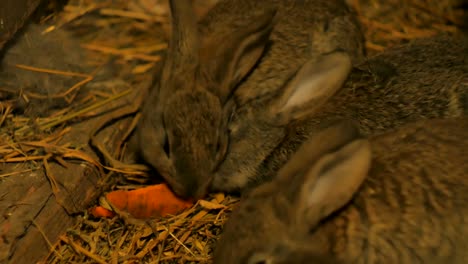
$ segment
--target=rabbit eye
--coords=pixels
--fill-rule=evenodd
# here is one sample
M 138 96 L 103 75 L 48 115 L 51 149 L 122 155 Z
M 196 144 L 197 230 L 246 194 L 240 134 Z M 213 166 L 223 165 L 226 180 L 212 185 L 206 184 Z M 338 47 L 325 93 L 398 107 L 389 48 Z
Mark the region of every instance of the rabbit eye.
M 219 140 L 218 141 L 216 144 L 216 152 L 219 152 L 221 148 L 221 144 Z
M 229 139 L 227 134 L 225 135 L 220 135 L 216 143 L 215 150 L 214 154 L 215 162 L 213 169 L 215 172 L 224 160 L 227 152 L 228 145 L 228 141 Z
M 267 261 L 263 260 L 258 261 L 254 262 L 254 264 L 267 264 Z
M 170 155 L 170 147 L 168 138 L 166 137 L 164 140 L 163 149 L 167 156 L 169 157 Z

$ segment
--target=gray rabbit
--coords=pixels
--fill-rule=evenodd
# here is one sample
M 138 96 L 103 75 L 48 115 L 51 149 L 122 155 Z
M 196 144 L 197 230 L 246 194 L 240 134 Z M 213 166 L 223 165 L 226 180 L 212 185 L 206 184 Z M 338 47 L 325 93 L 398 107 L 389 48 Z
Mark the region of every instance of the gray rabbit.
M 395 263 L 468 263 L 468 118 L 431 119 L 414 122 L 369 138 L 363 137 L 356 122 L 346 121 L 334 123 L 317 133 L 307 141 L 278 173 L 274 180 L 249 191 L 241 200 L 239 208 L 235 210 L 224 227 L 223 234 L 215 247 L 214 263 L 232 264 L 237 263 Z
M 348 118 L 356 120 L 363 135 L 371 135 L 422 119 L 461 116 L 468 114 L 468 43 L 465 36 L 454 36 L 440 35 L 434 37 L 416 40 L 410 43 L 390 49 L 368 60 L 348 73 L 351 66 L 350 60 L 347 54 L 339 51 L 329 53 L 316 60 L 309 60 L 275 96 L 272 100 L 263 101 L 260 96 L 258 100 L 237 108 L 228 125 L 229 137 L 229 147 L 222 161 L 214 173 L 211 188 L 216 191 L 233 192 L 239 190 L 246 190 L 271 179 L 302 143 L 321 129 L 337 119 Z M 193 186 L 201 189 L 205 186 Z
M 357 64 L 364 59 L 364 42 L 360 27 L 354 14 L 342 0 L 267 0 L 263 1 L 245 0 L 220 0 L 197 24 L 190 0 L 170 0 L 173 27 L 168 52 L 161 71 L 142 108 L 142 118 L 136 133 L 141 154 L 144 160 L 157 170 L 179 196 L 200 198 L 209 191 L 214 173 L 225 158 L 232 159 L 229 148 L 240 135 L 229 131 L 229 123 L 239 106 L 254 107 L 259 103 L 273 100 L 285 91 L 285 86 L 305 63 L 319 59 L 322 54 L 340 50 L 343 54 L 346 66 L 338 69 L 341 73 L 337 80 L 329 81 L 340 83 L 347 74 L 352 64 Z M 258 160 L 249 167 L 254 168 L 262 160 Z M 280 137 L 275 137 L 274 141 L 278 146 Z M 259 152 L 274 150 L 270 147 Z

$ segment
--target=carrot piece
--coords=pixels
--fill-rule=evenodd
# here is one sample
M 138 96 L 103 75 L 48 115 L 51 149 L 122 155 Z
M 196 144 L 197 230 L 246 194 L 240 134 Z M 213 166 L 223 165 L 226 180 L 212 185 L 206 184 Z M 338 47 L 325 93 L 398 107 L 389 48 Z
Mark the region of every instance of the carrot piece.
M 106 195 L 106 199 L 109 204 L 118 211 L 123 211 L 138 219 L 146 219 L 166 216 L 169 215 L 174 215 L 193 205 L 193 201 L 181 199 L 174 194 L 166 184 L 159 184 L 139 189 L 128 191 L 119 190 L 111 192 Z
M 100 217 L 105 218 L 110 218 L 116 215 L 115 214 L 115 213 L 101 206 L 97 206 L 90 209 L 89 208 L 89 213 L 95 217 L 98 218 Z

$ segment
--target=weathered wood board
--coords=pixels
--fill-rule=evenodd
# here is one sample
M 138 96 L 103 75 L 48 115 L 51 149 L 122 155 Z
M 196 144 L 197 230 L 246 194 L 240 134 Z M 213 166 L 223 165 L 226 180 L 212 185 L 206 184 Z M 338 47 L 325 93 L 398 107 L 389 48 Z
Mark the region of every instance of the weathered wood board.
M 90 163 L 74 160 L 67 160 L 67 168 L 55 162 L 49 162 L 50 172 L 59 184 L 59 192 L 55 195 L 41 162 L 33 166 L 29 163 L 7 164 L 0 164 L 0 170 L 4 173 L 34 169 L 32 171 L 6 177 L 0 180 L 0 212 L 3 217 L 0 220 L 0 263 L 36 263 L 45 257 L 50 251 L 51 247 L 67 229 L 71 227 L 75 222 L 74 214 L 81 213 L 92 205 L 102 193 L 113 181 L 102 181 L 102 176 L 97 168 Z M 91 129 L 100 125 L 108 117 L 104 115 L 73 125 L 69 133 L 58 144 L 72 141 L 74 145 L 81 146 L 84 152 L 98 160 L 95 153 L 89 145 L 89 134 Z M 111 153 L 116 141 L 120 139 L 132 120 L 124 119 L 103 130 L 99 135 Z M 137 91 L 133 91 L 130 95 L 105 107 L 114 109 L 119 106 L 129 105 Z
M 24 25 L 28 18 L 40 4 L 41 0 L 2 0 L 0 6 L 0 50 L 5 45 L 7 41 L 11 39 L 14 34 Z

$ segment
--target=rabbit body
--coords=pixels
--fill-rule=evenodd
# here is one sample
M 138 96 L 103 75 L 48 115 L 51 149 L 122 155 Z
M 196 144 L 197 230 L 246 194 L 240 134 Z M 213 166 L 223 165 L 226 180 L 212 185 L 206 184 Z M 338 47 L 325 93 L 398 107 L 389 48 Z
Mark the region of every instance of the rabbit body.
M 223 234 L 215 249 L 214 263 L 283 263 L 288 256 L 296 255 L 289 263 L 311 263 L 307 256 L 319 256 L 323 259 L 333 258 L 343 263 L 468 263 L 468 156 L 468 117 L 458 118 L 422 120 L 366 139 L 361 137 L 356 123 L 341 123 L 329 127 L 319 132 L 300 148 L 287 164 L 282 168 L 275 179 L 252 190 L 241 200 L 239 208 L 234 211 L 224 228 Z
M 357 64 L 364 58 L 364 40 L 356 17 L 343 0 L 269 0 L 265 1 L 243 0 L 221 0 L 196 24 L 190 0 L 170 0 L 173 28 L 168 52 L 154 86 L 150 91 L 142 110 L 142 118 L 137 130 L 138 143 L 143 159 L 158 171 L 177 194 L 183 197 L 203 197 L 209 189 L 213 173 L 222 161 L 229 147 L 230 137 L 227 125 L 237 106 L 248 105 L 257 100 L 267 101 L 276 95 L 306 61 L 314 60 L 324 53 L 340 50 L 348 54 L 352 63 Z
M 229 125 L 230 135 L 229 150 L 215 173 L 212 185 L 213 190 L 231 192 L 246 190 L 271 179 L 301 145 L 306 140 L 336 119 L 349 118 L 356 120 L 362 133 L 368 135 L 382 132 L 421 119 L 464 116 L 468 113 L 468 43 L 463 38 L 442 35 L 434 37 L 416 40 L 410 43 L 387 50 L 353 69 L 342 87 L 329 81 L 340 77 L 347 70 L 338 71 L 344 61 L 326 54 L 321 61 L 311 63 L 312 67 L 297 75 L 285 89 L 278 94 L 275 101 L 262 102 L 260 100 L 238 108 Z M 284 101 L 290 102 L 290 106 L 282 107 Z M 327 63 L 333 66 L 324 67 Z

